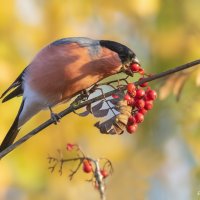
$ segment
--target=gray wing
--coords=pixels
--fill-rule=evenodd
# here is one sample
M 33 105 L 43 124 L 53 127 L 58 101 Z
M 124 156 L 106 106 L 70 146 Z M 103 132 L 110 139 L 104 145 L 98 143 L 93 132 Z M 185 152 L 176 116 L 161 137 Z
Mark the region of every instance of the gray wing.
M 95 40 L 85 37 L 68 37 L 70 38 L 65 38 L 57 40 L 50 44 L 51 45 L 56 45 L 56 46 L 68 44 L 72 43 L 76 43 L 83 47 L 87 47 L 89 51 L 90 55 L 94 56 L 99 54 L 101 50 L 101 46 L 100 45 L 99 40 Z

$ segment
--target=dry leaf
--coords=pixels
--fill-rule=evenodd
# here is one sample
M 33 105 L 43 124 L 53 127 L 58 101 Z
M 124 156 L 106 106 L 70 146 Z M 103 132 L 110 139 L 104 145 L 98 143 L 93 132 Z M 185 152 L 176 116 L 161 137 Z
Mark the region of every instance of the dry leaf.
M 106 134 L 110 132 L 108 131 L 111 131 L 110 134 L 112 131 L 111 130 L 112 127 L 115 121 L 115 116 L 111 118 L 110 119 L 103 122 L 98 122 L 94 125 L 101 131 L 99 132 Z M 111 134 L 115 134 L 117 133 L 113 133 Z
M 159 98 L 162 100 L 166 98 L 171 92 L 177 97 L 177 101 L 180 97 L 180 95 L 185 83 L 187 79 L 191 73 L 191 71 L 186 71 L 178 73 L 172 75 L 167 78 L 162 86 L 159 91 Z
M 159 98 L 162 100 L 164 100 L 170 93 L 173 87 L 173 85 L 176 79 L 176 76 L 172 76 L 174 75 L 170 76 L 167 78 L 162 86 L 159 91 Z
M 86 110 L 87 111 L 81 112 L 83 113 L 78 113 L 79 116 L 84 117 L 90 114 L 90 112 Z
M 98 118 L 100 117 L 104 117 L 107 116 L 107 115 L 109 111 L 109 109 L 101 109 L 103 110 L 99 110 L 93 111 L 93 115 Z

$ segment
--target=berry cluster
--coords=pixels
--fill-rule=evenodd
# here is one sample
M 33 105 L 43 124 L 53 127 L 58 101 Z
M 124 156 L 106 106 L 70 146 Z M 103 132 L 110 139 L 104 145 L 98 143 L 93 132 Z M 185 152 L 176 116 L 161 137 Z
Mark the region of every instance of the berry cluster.
M 136 87 L 134 83 L 128 83 L 127 88 L 127 92 L 124 97 L 124 101 L 125 99 L 127 101 L 127 105 L 132 107 L 131 115 L 129 116 L 128 121 L 126 127 L 127 131 L 131 134 L 135 132 L 136 132 L 139 123 L 142 123 L 144 120 L 144 116 L 147 112 L 147 111 L 152 109 L 153 107 L 153 101 L 157 98 L 157 94 L 156 91 L 152 90 L 148 84 L 149 83 L 145 82 Z M 134 73 L 138 73 L 144 76 L 139 79 L 139 81 L 143 79 L 145 74 L 144 69 L 142 69 L 140 65 L 136 63 L 132 63 L 130 67 L 131 71 Z

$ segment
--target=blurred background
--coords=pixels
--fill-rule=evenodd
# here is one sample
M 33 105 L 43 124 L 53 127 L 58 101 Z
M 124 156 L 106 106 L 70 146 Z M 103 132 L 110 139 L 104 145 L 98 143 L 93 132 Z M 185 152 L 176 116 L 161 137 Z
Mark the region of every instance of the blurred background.
M 67 165 L 61 177 L 57 172 L 50 174 L 47 158 L 48 154 L 56 156 L 57 148 L 65 154 L 66 142 L 78 143 L 87 154 L 95 158 L 102 157 L 110 158 L 114 166 L 114 173 L 107 181 L 107 199 L 112 200 L 119 200 L 123 199 L 130 200 L 183 200 L 200 199 L 200 139 L 200 94 L 196 82 L 200 70 L 196 70 L 189 78 L 184 88 L 180 101 L 176 102 L 176 97 L 172 94 L 155 102 L 154 109 L 146 116 L 145 121 L 134 135 L 124 134 L 119 136 L 101 135 L 93 125 L 97 120 L 92 116 L 82 118 L 72 114 L 64 118 L 58 126 L 52 126 L 43 131 L 19 147 L 0 161 L 0 200 L 65 200 L 76 200 L 83 199 L 92 200 L 99 199 L 99 195 L 85 179 L 90 178 L 79 172 L 71 182 L 67 178 L 74 163 Z M 200 16 L 199 12 L 200 0 L 179 0 L 175 1 L 169 0 L 162 1 L 158 0 L 94 0 L 8 0 L 1 2 L 0 11 L 0 94 L 4 91 L 14 80 L 39 50 L 46 44 L 63 37 L 82 36 L 98 39 L 108 39 L 117 41 L 126 45 L 136 52 L 137 56 L 145 70 L 150 73 L 157 73 L 199 58 L 200 48 Z M 0 105 L 0 139 L 2 140 L 14 119 L 20 105 L 21 97 Z M 49 117 L 49 112 L 43 111 L 30 121 L 20 132 L 20 137 L 37 126 Z M 160 81 L 154 81 L 151 85 L 159 91 Z M 68 105 L 58 106 L 57 111 L 63 109 Z

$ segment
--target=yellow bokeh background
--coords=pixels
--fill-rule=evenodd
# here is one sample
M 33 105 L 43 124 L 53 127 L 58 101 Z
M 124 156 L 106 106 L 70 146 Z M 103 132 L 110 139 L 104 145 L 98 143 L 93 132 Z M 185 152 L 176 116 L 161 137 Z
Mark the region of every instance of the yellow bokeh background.
M 87 154 L 95 158 L 102 157 L 110 158 L 114 166 L 114 173 L 107 181 L 106 195 L 109 200 L 141 200 L 146 199 L 155 200 L 170 199 L 183 200 L 197 198 L 200 190 L 200 169 L 199 165 L 200 159 L 200 119 L 199 90 L 195 82 L 196 77 L 194 74 L 188 81 L 184 89 L 180 102 L 177 103 L 173 94 L 163 100 L 157 100 L 153 110 L 147 114 L 145 121 L 140 127 L 135 135 L 124 134 L 119 136 L 103 135 L 92 125 L 98 120 L 91 116 L 83 118 L 73 114 L 68 115 L 56 126 L 52 125 L 35 136 L 5 157 L 0 162 L 0 200 L 55 200 L 59 199 L 76 200 L 83 199 L 92 200 L 99 199 L 99 194 L 89 183 L 84 181 L 89 178 L 79 171 L 72 181 L 68 180 L 70 169 L 74 167 L 73 163 L 66 165 L 62 177 L 56 170 L 52 175 L 48 169 L 49 165 L 47 159 L 48 154 L 56 156 L 57 149 L 61 150 L 65 156 L 71 157 L 66 152 L 65 147 L 67 143 L 78 143 Z M 106 39 L 118 41 L 126 45 L 135 52 L 145 70 L 150 73 L 157 73 L 176 66 L 199 58 L 200 48 L 200 16 L 199 12 L 200 4 L 198 0 L 167 1 L 155 0 L 112 0 L 108 1 L 102 0 L 72 0 L 8 0 L 1 2 L 0 11 L 0 94 L 8 87 L 28 64 L 37 52 L 45 45 L 59 38 L 78 36 L 90 37 L 96 39 Z M 14 119 L 22 98 L 17 98 L 0 105 L 0 139 L 2 140 Z M 49 112 L 43 111 L 28 122 L 20 132 L 19 138 L 49 118 Z M 150 85 L 158 90 L 160 82 L 156 81 Z M 57 112 L 67 107 L 66 104 L 56 107 Z

